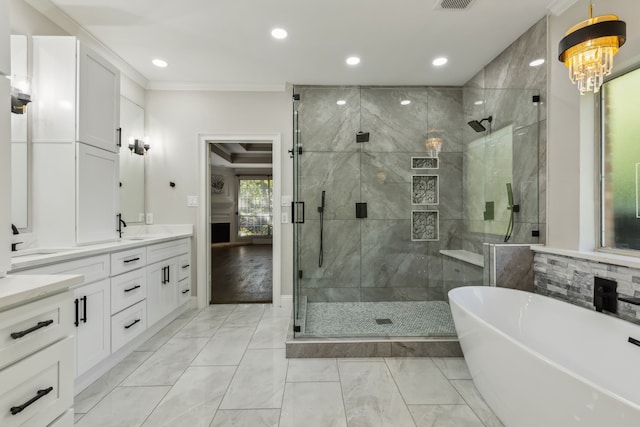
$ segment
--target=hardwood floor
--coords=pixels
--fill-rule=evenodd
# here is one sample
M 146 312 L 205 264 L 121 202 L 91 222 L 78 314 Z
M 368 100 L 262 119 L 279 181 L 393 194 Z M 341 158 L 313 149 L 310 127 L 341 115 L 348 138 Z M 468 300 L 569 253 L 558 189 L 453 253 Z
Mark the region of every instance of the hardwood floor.
M 211 252 L 212 296 L 212 304 L 263 303 L 272 303 L 272 245 L 263 245 L 221 246 L 212 246 Z

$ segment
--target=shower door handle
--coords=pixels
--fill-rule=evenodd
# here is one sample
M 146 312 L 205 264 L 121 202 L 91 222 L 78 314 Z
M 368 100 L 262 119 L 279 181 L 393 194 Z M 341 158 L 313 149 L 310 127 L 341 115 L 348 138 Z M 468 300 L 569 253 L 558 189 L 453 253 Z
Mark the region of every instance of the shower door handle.
M 304 224 L 305 220 L 305 202 L 299 202 L 296 201 L 292 202 L 292 223 Z

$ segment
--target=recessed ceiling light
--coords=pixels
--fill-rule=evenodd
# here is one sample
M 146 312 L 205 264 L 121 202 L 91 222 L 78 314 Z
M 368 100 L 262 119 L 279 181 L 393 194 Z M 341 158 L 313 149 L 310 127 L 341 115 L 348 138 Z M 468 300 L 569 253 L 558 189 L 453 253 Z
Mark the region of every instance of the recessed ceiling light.
M 447 63 L 448 61 L 448 59 L 444 57 L 440 57 L 433 60 L 432 63 L 435 66 L 441 66 Z
M 153 59 L 152 61 L 153 65 L 160 68 L 164 68 L 168 66 L 168 63 L 165 61 L 161 59 Z
M 283 39 L 287 37 L 288 35 L 287 31 L 281 28 L 274 28 L 271 33 L 272 37 L 276 38 L 277 39 Z
M 399 103 L 402 105 L 407 105 L 411 104 L 411 101 L 409 100 L 403 100 Z
M 532 67 L 540 66 L 541 65 L 545 63 L 545 59 L 541 58 L 534 60 L 528 64 Z
M 476 105 L 480 105 L 484 104 L 484 101 L 482 100 L 477 100 L 479 101 L 475 101 L 474 104 Z
M 346 104 L 346 100 L 341 100 L 343 99 L 339 100 L 336 103 L 341 106 Z
M 360 63 L 360 58 L 355 56 L 353 56 L 346 59 L 346 63 L 350 65 L 356 65 Z

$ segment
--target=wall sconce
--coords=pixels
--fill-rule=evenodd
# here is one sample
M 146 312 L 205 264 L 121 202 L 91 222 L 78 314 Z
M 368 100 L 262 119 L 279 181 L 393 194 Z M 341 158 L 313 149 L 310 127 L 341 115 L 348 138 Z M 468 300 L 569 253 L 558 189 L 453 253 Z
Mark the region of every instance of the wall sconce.
M 132 154 L 144 155 L 150 149 L 150 145 L 142 140 L 134 139 L 132 144 L 131 141 L 128 146 Z
M 31 102 L 31 96 L 30 83 L 29 79 L 25 77 L 19 78 L 16 75 L 9 79 L 11 80 L 11 112 L 15 114 L 25 114 L 27 104 Z

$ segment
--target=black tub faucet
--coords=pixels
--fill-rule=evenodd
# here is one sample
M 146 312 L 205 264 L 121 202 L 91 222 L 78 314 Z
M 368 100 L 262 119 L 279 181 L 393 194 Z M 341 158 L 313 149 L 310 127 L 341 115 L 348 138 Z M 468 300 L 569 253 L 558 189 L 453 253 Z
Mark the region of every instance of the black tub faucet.
M 617 313 L 617 302 L 618 298 L 617 293 L 617 282 L 596 276 L 594 279 L 594 304 L 596 311 L 600 312 L 605 311 L 612 313 Z

